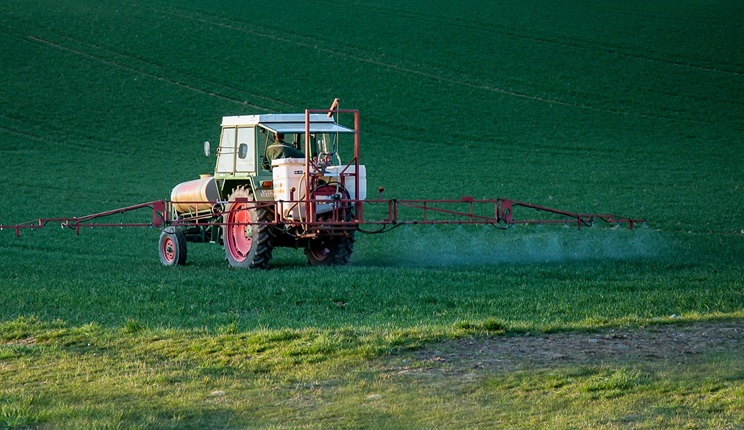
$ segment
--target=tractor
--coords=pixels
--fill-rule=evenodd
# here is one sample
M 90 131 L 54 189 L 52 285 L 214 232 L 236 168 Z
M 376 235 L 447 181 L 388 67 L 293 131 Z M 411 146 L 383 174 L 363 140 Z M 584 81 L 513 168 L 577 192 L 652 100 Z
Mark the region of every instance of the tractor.
M 288 247 L 303 249 L 310 265 L 346 265 L 354 252 L 355 234 L 360 224 L 356 214 L 366 196 L 366 179 L 365 166 L 359 164 L 358 112 L 354 111 L 354 127 L 347 127 L 337 122 L 338 109 L 327 113 L 273 114 L 226 116 L 222 118 L 220 143 L 217 148 L 214 173 L 177 185 L 171 192 L 170 225 L 162 230 L 158 248 L 161 262 L 166 266 L 183 265 L 186 260 L 186 242 L 211 242 L 223 245 L 226 259 L 231 267 L 263 269 L 268 268 L 274 247 Z M 210 156 L 210 143 L 204 142 L 205 155 Z M 352 156 L 345 164 L 342 160 L 342 153 Z
M 505 198 L 476 199 L 470 195 L 455 199 L 382 199 L 383 186 L 375 198 L 367 198 L 366 171 L 359 154 L 359 110 L 339 110 L 337 98 L 328 110 L 308 110 L 295 114 L 284 113 L 232 116 L 223 116 L 214 172 L 173 187 L 169 200 L 158 200 L 84 216 L 43 218 L 13 225 L 0 225 L 0 230 L 14 230 L 18 237 L 24 229 L 39 229 L 52 222 L 80 233 L 82 228 L 105 227 L 148 227 L 161 229 L 158 247 L 160 262 L 167 267 L 186 264 L 187 242 L 219 243 L 224 249 L 226 261 L 234 268 L 268 269 L 275 247 L 303 249 L 309 265 L 347 265 L 354 250 L 357 233 L 375 234 L 387 232 L 404 225 L 436 225 L 440 224 L 491 225 L 500 229 L 518 225 L 555 224 L 574 225 L 580 229 L 600 221 L 617 225 L 627 224 L 630 229 L 646 220 L 620 217 L 610 214 L 575 213 Z M 149 222 L 99 222 L 104 219 L 144 209 L 153 211 Z M 531 211 L 542 214 L 538 219 L 518 216 L 517 211 Z M 210 156 L 212 145 L 204 141 L 205 155 Z

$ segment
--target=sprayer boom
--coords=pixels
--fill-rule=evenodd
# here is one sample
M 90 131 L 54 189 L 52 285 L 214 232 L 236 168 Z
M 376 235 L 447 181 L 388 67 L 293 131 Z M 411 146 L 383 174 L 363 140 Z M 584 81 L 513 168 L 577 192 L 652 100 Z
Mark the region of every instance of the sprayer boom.
M 226 213 L 223 208 L 236 203 L 243 203 L 246 209 L 269 209 L 278 214 L 279 206 L 306 203 L 308 201 L 254 202 L 243 199 L 235 201 L 190 202 L 162 200 L 153 201 L 89 215 L 72 217 L 42 218 L 13 225 L 0 225 L 0 230 L 14 230 L 19 237 L 22 230 L 32 230 L 44 228 L 49 224 L 58 224 L 63 228 L 74 229 L 78 235 L 82 228 L 115 227 L 153 227 L 164 229 L 169 227 L 188 228 L 229 227 L 233 225 L 265 225 L 284 228 L 300 226 L 315 236 L 320 233 L 356 229 L 362 233 L 382 233 L 402 225 L 431 225 L 444 224 L 467 225 L 491 225 L 502 228 L 517 225 L 556 224 L 573 225 L 580 229 L 585 226 L 591 226 L 597 221 L 618 225 L 627 224 L 630 230 L 646 220 L 621 217 L 610 214 L 575 213 L 504 198 L 488 199 L 475 199 L 471 197 L 463 197 L 459 199 L 379 199 L 361 200 L 337 199 L 329 203 L 329 199 L 312 199 L 308 202 L 313 205 L 336 206 L 329 211 L 330 216 L 321 221 L 298 220 L 244 220 L 233 224 L 221 221 Z M 140 222 L 101 222 L 117 215 L 147 209 L 152 212 L 151 220 Z M 187 217 L 179 216 L 173 206 L 187 203 L 210 207 L 208 212 L 195 214 Z M 351 206 L 365 209 L 352 218 L 334 218 L 333 214 L 340 208 Z M 514 215 L 517 208 L 530 209 L 538 213 L 547 214 L 552 217 L 532 218 L 519 218 Z M 376 214 L 379 218 L 365 218 L 364 213 Z

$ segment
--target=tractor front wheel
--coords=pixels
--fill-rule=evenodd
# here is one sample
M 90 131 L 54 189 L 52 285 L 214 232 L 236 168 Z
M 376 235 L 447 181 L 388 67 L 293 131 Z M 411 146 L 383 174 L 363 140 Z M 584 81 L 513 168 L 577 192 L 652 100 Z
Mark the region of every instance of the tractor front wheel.
M 162 232 L 160 236 L 158 249 L 161 263 L 165 266 L 171 266 L 184 265 L 186 261 L 187 253 L 186 237 L 182 229 L 171 227 L 167 227 Z
M 270 209 L 263 207 L 257 207 L 250 190 L 243 187 L 237 187 L 230 196 L 223 218 L 223 236 L 226 258 L 230 266 L 237 268 L 256 268 L 263 269 L 268 268 L 272 256 L 273 246 L 270 232 L 271 226 L 267 224 L 255 224 L 259 222 L 269 223 L 273 221 L 273 214 Z

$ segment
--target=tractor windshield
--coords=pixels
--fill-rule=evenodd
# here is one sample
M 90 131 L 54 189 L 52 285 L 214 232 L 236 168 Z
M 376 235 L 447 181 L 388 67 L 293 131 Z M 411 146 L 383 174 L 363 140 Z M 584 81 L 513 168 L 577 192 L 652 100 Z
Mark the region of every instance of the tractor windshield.
M 305 158 L 305 133 L 283 133 L 279 131 L 273 131 L 265 128 L 259 127 L 259 136 L 258 145 L 261 161 L 261 166 L 262 170 L 271 171 L 271 163 L 274 159 L 281 158 Z M 338 133 L 310 133 L 310 158 L 317 158 L 319 156 L 333 160 L 332 165 L 341 164 L 341 158 L 338 152 Z
M 322 157 L 327 164 L 341 164 L 341 158 L 338 152 L 339 145 L 338 141 L 340 135 L 352 135 L 354 130 L 339 124 L 332 118 L 322 115 L 314 114 L 310 116 L 309 124 L 305 124 L 305 115 L 297 114 L 277 114 L 275 115 L 268 115 L 257 125 L 257 146 L 258 154 L 261 160 L 260 165 L 262 170 L 267 171 L 271 170 L 271 163 L 274 159 L 283 158 L 304 158 L 306 150 L 305 135 L 308 127 L 310 146 L 308 156 L 318 160 Z

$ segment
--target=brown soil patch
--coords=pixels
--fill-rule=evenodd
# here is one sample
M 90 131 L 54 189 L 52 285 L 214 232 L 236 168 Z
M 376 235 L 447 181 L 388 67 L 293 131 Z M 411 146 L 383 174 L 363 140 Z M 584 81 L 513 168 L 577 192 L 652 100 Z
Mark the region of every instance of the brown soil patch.
M 402 369 L 404 373 L 436 368 L 446 371 L 462 372 L 478 369 L 495 371 L 548 368 L 568 364 L 579 364 L 592 365 L 615 362 L 641 362 L 664 361 L 679 363 L 699 357 L 704 353 L 727 352 L 744 354 L 744 320 L 733 320 L 684 324 L 673 324 L 631 329 L 616 329 L 593 333 L 564 333 L 494 337 L 488 338 L 453 340 L 427 346 L 414 353 L 414 357 L 408 357 L 424 366 L 406 367 Z
M 36 344 L 36 339 L 33 337 L 25 337 L 27 338 L 23 338 L 6 341 L 4 344 L 6 346 L 24 346 Z

